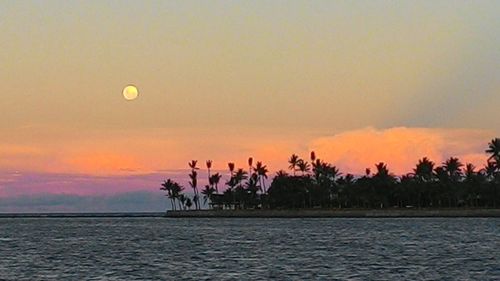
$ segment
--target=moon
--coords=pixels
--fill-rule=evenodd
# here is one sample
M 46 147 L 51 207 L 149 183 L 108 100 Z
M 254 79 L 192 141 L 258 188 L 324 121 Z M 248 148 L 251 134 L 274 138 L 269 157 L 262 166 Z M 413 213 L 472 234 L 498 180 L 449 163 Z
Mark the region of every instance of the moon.
M 132 85 L 127 85 L 123 90 L 123 95 L 126 100 L 130 101 L 134 100 L 138 97 L 139 93 L 139 92 L 136 86 Z

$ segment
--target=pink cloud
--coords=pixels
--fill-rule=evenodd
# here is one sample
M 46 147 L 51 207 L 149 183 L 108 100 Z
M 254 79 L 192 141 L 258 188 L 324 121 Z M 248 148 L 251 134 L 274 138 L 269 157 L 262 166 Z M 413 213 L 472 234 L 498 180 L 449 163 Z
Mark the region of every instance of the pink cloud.
M 180 182 L 184 184 L 185 173 L 180 173 L 173 170 L 168 172 L 147 174 L 143 175 L 131 175 L 99 176 L 76 174 L 31 173 L 33 172 L 19 173 L 0 172 L 0 197 L 12 197 L 24 195 L 47 194 L 67 194 L 84 196 L 91 195 L 110 195 L 122 193 L 141 191 L 159 191 L 161 182 L 168 177 Z

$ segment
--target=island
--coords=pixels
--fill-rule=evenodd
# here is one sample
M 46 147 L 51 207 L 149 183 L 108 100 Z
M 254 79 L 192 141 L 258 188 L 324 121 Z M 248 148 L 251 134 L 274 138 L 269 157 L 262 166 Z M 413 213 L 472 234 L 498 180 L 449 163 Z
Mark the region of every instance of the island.
M 336 217 L 500 217 L 500 137 L 489 141 L 486 151 L 488 157 L 484 167 L 479 168 L 470 163 L 462 163 L 457 157 L 450 157 L 439 165 L 426 157 L 421 158 L 410 173 L 398 176 L 390 172 L 386 164 L 382 162 L 375 164 L 375 171 L 367 168 L 362 175 L 342 174 L 336 166 L 318 158 L 313 150 L 310 154 L 310 163 L 293 153 L 288 160 L 289 172 L 282 170 L 276 172 L 268 188 L 268 168 L 260 161 L 254 162 L 252 157 L 248 158 L 248 170 L 241 168 L 236 169 L 234 163 L 228 162 L 228 179 L 225 183 L 225 189 L 219 187 L 222 176 L 221 172 L 212 173 L 212 160 L 206 160 L 207 175 L 206 184 L 200 193 L 198 186 L 198 168 L 196 160 L 190 161 L 189 186 L 192 190 L 192 197 L 184 193 L 185 187 L 170 178 L 162 183 L 161 188 L 170 202 L 171 209 L 166 212 L 166 217 Z

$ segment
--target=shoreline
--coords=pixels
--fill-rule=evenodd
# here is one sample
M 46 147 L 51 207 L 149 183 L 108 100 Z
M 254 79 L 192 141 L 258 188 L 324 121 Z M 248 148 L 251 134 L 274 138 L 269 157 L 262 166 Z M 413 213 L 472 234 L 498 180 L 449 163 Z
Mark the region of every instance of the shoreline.
M 165 217 L 165 212 L 133 212 L 129 213 L 125 212 L 119 212 L 97 213 L 93 213 L 90 212 L 86 213 L 0 213 L 0 219 L 30 218 L 93 218 L 146 218 Z
M 496 209 L 404 209 L 346 209 L 342 210 L 338 209 L 314 209 L 292 210 L 197 210 L 167 211 L 166 218 L 397 218 L 454 217 L 500 218 L 500 209 Z
M 241 210 L 190 210 L 159 212 L 147 212 L 129 213 L 125 212 L 103 213 L 0 213 L 0 219 L 31 218 L 137 218 L 412 218 L 453 217 L 500 218 L 500 208 L 492 209 L 485 209 L 480 209 L 306 209 L 284 210 L 272 210 L 268 209 L 262 210 L 257 209 Z

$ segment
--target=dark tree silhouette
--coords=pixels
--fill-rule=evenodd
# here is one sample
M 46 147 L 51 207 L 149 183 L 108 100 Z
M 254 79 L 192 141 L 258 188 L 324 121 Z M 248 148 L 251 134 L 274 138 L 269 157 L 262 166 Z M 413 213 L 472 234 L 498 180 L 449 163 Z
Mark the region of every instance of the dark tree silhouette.
M 240 168 L 241 169 L 238 169 L 234 175 L 234 178 L 237 186 L 242 186 L 242 182 L 248 178 L 247 173 L 247 172 Z
M 374 193 L 376 197 L 376 202 L 381 208 L 390 206 L 393 200 L 391 200 L 393 189 L 392 191 L 393 186 L 396 181 L 396 177 L 390 173 L 388 169 L 386 164 L 382 162 L 375 165 L 377 171 L 372 178 L 372 184 L 374 189 Z
M 433 180 L 435 163 L 431 161 L 426 157 L 425 157 L 420 160 L 419 161 L 414 170 L 414 175 L 415 173 L 416 178 L 422 182 L 429 182 Z
M 268 192 L 269 194 L 269 204 L 271 208 L 285 208 L 290 209 L 312 207 L 312 203 L 307 191 L 311 189 L 313 184 L 311 178 L 305 177 L 300 177 L 294 176 L 290 177 L 276 177 L 271 184 Z
M 314 151 L 311 151 L 310 156 L 311 162 L 314 163 L 316 159 L 316 155 Z
M 458 158 L 451 157 L 443 163 L 443 167 L 450 179 L 451 180 L 455 182 L 459 181 L 462 176 L 462 172 L 461 169 L 463 165 L 459 160 Z
M 276 172 L 276 177 L 288 177 L 289 175 L 286 171 L 282 170 L 278 170 L 280 171 Z
M 211 175 L 210 171 L 211 171 L 213 161 L 211 160 L 207 160 L 206 163 L 207 170 L 207 174 L 209 182 L 210 182 Z
M 275 174 L 268 189 L 265 187 L 268 171 L 267 166 L 258 161 L 254 164 L 253 157 L 248 159 L 249 173 L 242 168 L 236 169 L 234 163 L 228 163 L 230 178 L 226 181 L 227 189 L 219 196 L 218 184 L 222 177 L 219 173 L 211 174 L 212 161 L 207 160 L 208 183 L 201 192 L 205 203 L 210 202 L 210 206 L 233 208 L 389 208 L 397 207 L 404 208 L 467 207 L 473 208 L 486 207 L 496 208 L 500 201 L 500 179 L 499 138 L 491 140 L 485 151 L 489 156 L 485 166 L 479 170 L 469 162 L 464 166 L 457 157 L 449 157 L 439 167 L 427 157 L 421 158 L 410 173 L 397 177 L 390 172 L 386 164 L 382 162 L 375 165 L 374 174 L 368 167 L 363 175 L 357 176 L 350 174 L 343 176 L 337 167 L 318 158 L 315 153 L 311 152 L 311 165 L 293 153 L 288 162 L 288 168 L 294 173 L 290 175 L 282 169 Z M 194 160 L 188 163 L 191 170 L 189 183 L 194 192 L 193 201 L 182 193 L 184 188 L 170 179 L 163 182 L 161 189 L 169 199 L 173 210 L 190 209 L 190 202 L 195 204 L 197 210 L 201 208 L 200 199 L 197 186 L 197 162 Z M 295 175 L 298 170 L 301 175 Z
M 192 205 L 192 200 L 189 198 L 187 198 L 185 205 L 188 209 L 191 209 Z
M 229 162 L 228 165 L 229 170 L 232 177 L 235 168 L 235 164 L 231 162 Z
M 254 158 L 250 157 L 248 159 L 248 167 L 249 167 L 248 172 L 249 176 L 252 172 L 253 168 L 253 159 Z
M 209 185 L 206 185 L 204 189 L 203 189 L 201 193 L 203 194 L 204 204 L 208 204 L 206 203 L 212 200 L 211 199 L 214 193 L 215 193 L 215 189 Z
M 262 164 L 262 162 L 261 161 L 257 161 L 256 166 L 254 169 L 254 171 L 257 175 L 259 184 L 261 191 L 261 192 L 266 193 L 266 188 L 265 181 L 268 177 L 267 175 L 268 171 L 267 166 Z
M 300 160 L 300 159 L 297 154 L 292 154 L 289 160 L 288 161 L 289 165 L 289 169 L 292 170 L 294 176 L 297 169 L 298 164 Z
M 298 163 L 297 164 L 298 170 L 301 171 L 302 175 L 304 176 L 306 173 L 310 172 L 310 164 L 308 162 L 301 159 L 300 159 Z
M 222 176 L 222 175 L 218 173 L 214 173 L 209 179 L 209 183 L 215 190 L 216 194 L 219 194 L 218 185 Z
M 161 184 L 162 187 L 159 189 L 164 191 L 168 194 L 165 195 L 170 199 L 171 203 L 171 206 L 172 210 L 175 210 L 175 201 L 176 197 L 174 195 L 173 190 L 174 182 L 170 179 L 168 179 Z
M 492 160 L 493 159 L 497 161 L 498 163 L 500 160 L 500 138 L 494 138 L 496 139 L 492 139 L 490 143 L 488 143 L 488 148 L 485 152 L 492 155 L 490 157 L 488 160 Z
M 188 163 L 189 167 L 191 168 L 191 172 L 189 175 L 190 181 L 189 183 L 192 189 L 193 189 L 194 195 L 193 199 L 196 209 L 201 209 L 200 198 L 199 193 L 197 187 L 197 176 L 198 174 L 196 170 L 198 170 L 197 164 L 197 160 L 192 160 L 192 161 Z
M 179 207 L 183 210 L 187 209 L 186 208 L 185 204 L 187 199 L 189 199 L 183 194 L 182 193 L 179 197 Z

